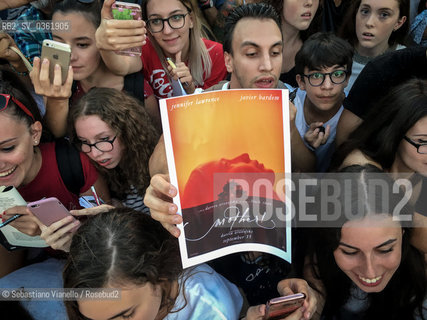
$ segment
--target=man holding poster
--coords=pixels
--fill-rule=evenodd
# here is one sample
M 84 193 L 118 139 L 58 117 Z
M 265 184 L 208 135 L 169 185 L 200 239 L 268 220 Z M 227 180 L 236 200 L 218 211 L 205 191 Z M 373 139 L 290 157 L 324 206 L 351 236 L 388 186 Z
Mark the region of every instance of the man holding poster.
M 249 88 L 256 89 L 263 89 L 284 88 L 283 84 L 278 80 L 281 70 L 283 45 L 280 24 L 277 13 L 265 4 L 256 4 L 239 7 L 230 15 L 227 26 L 228 33 L 224 44 L 226 68 L 231 75 L 230 82 L 222 82 L 208 90 L 220 90 Z M 150 172 L 153 176 L 144 201 L 151 210 L 152 217 L 162 223 L 165 228 L 175 236 L 179 237 L 180 231 L 175 225 L 183 222 L 181 215 L 177 214 L 178 207 L 169 198 L 177 196 L 177 190 L 169 181 L 164 142 L 162 139 L 156 149 L 150 161 Z M 294 171 L 308 171 L 314 167 L 314 155 L 305 146 L 299 135 L 294 123 L 296 109 L 291 105 L 290 110 L 290 126 L 292 150 L 292 162 Z M 298 311 L 300 317 L 309 318 L 314 314 L 316 299 L 304 280 L 294 280 L 280 284 L 280 294 L 290 293 L 290 291 L 307 293 L 308 297 L 302 309 Z M 249 288 L 246 293 L 254 294 L 258 293 L 260 298 L 273 294 L 277 296 L 276 285 L 278 281 L 286 276 L 287 268 L 281 268 L 281 273 L 273 274 L 273 270 L 267 275 L 264 269 L 260 269 L 261 274 L 256 275 L 258 283 L 268 278 L 272 284 L 263 293 L 254 288 L 253 293 Z M 260 256 L 256 253 L 249 253 L 241 256 L 256 261 Z M 213 163 L 207 163 L 201 166 L 206 170 L 221 163 L 222 159 Z M 252 165 L 254 160 L 243 154 L 239 158 L 249 158 L 245 162 Z M 259 301 L 254 297 L 250 304 L 261 303 L 266 300 Z M 241 265 L 233 265 L 239 273 Z M 230 162 L 236 158 L 224 158 Z M 256 163 L 257 168 L 264 164 Z M 242 283 L 238 283 L 242 287 L 246 286 Z M 282 265 L 287 263 L 282 260 Z

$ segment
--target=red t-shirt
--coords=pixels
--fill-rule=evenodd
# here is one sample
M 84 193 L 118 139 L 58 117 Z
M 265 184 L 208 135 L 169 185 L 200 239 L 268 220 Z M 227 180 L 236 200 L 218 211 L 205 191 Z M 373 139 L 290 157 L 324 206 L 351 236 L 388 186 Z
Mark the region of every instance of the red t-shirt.
M 78 196 L 70 192 L 66 187 L 62 179 L 56 162 L 55 143 L 46 143 L 40 145 L 40 149 L 42 157 L 42 164 L 40 170 L 35 178 L 28 184 L 17 189 L 18 190 L 26 202 L 32 202 L 42 199 L 44 197 L 55 197 L 59 199 L 69 210 L 82 208 L 79 204 Z M 90 189 L 97 179 L 98 175 L 96 168 L 91 164 L 89 158 L 84 154 L 80 152 L 80 157 L 85 181 L 84 185 L 79 192 L 83 193 Z
M 77 103 L 79 99 L 85 95 L 86 93 L 81 86 L 80 81 L 76 81 L 76 90 L 72 93 L 71 100 L 71 104 L 73 105 Z M 152 89 L 150 85 L 146 79 L 144 79 L 144 99 L 146 99 L 150 96 L 154 94 Z
M 147 79 L 153 89 L 155 96 L 160 99 L 165 98 L 172 97 L 172 88 L 169 81 L 168 73 L 164 70 L 160 60 L 151 42 L 147 40 L 147 44 L 142 47 L 142 53 L 141 58 L 143 65 L 144 78 Z M 197 86 L 200 88 L 206 89 L 225 79 L 227 72 L 224 60 L 222 44 L 210 40 L 202 39 L 209 53 L 212 63 L 210 78 L 204 78 L 204 82 L 202 86 Z

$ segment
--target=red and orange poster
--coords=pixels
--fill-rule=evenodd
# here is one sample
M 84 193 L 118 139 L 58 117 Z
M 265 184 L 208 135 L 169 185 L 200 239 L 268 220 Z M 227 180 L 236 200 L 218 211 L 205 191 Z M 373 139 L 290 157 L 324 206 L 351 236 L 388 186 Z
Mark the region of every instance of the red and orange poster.
M 173 200 L 178 206 L 185 222 L 178 226 L 181 230 L 180 244 L 183 267 L 189 267 L 228 254 L 241 251 L 257 251 L 271 253 L 290 261 L 291 232 L 289 223 L 290 207 L 286 202 L 285 173 L 291 173 L 290 162 L 289 105 L 287 90 L 262 90 L 243 89 L 207 92 L 200 94 L 171 98 L 160 101 L 163 127 L 171 183 L 178 187 L 179 195 Z

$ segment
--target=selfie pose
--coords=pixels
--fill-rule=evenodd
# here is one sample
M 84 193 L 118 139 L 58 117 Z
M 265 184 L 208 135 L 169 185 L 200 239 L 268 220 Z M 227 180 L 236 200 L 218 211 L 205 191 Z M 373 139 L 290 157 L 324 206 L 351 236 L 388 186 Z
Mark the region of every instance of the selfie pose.
M 180 81 L 186 93 L 193 93 L 196 88 L 206 89 L 224 79 L 227 72 L 225 67 L 222 44 L 201 38 L 201 25 L 198 17 L 194 12 L 193 3 L 188 0 L 149 0 L 143 1 L 142 11 L 145 24 L 141 25 L 136 21 L 111 20 L 110 8 L 114 0 L 104 1 L 103 11 L 103 21 L 97 31 L 96 35 L 97 45 L 108 67 L 118 74 L 127 74 L 142 70 L 145 77 L 149 82 L 157 98 L 165 98 L 173 96 L 173 90 L 171 84 L 171 79 Z M 142 57 L 126 57 L 115 54 L 112 50 L 119 50 L 135 46 L 135 44 L 142 46 Z M 172 64 L 167 63 L 167 58 L 171 59 Z M 148 29 L 148 38 L 144 35 Z
M 105 64 L 96 45 L 95 32 L 101 21 L 101 8 L 97 0 L 91 3 L 68 0 L 57 2 L 53 8 L 52 23 L 59 23 L 67 20 L 70 25 L 69 30 L 54 30 L 52 34 L 53 40 L 61 43 L 68 44 L 71 48 L 70 66 L 65 66 L 68 70 L 67 78 L 63 79 L 59 65 L 54 67 L 58 69 L 53 78 L 48 73 L 50 65 L 58 61 L 34 58 L 34 70 L 30 74 L 36 93 L 45 96 L 47 100 L 45 117 L 47 126 L 56 137 L 63 137 L 67 131 L 67 117 L 70 110 L 79 99 L 93 87 L 105 87 L 126 91 L 141 101 L 152 119 L 153 123 L 159 123 L 159 115 L 158 104 L 148 83 L 144 84 L 144 77 L 139 73 L 126 76 L 118 75 L 109 70 Z

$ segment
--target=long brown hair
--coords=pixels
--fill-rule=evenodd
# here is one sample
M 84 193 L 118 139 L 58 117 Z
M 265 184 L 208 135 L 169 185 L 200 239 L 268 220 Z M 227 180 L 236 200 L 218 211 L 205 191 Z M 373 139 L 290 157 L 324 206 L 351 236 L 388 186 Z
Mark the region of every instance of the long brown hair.
M 120 162 L 118 166 L 111 170 L 106 169 L 96 164 L 98 169 L 106 175 L 110 189 L 117 195 L 122 197 L 129 191 L 131 186 L 137 189 L 139 194 L 143 195 L 150 182 L 150 177 L 148 167 L 148 162 L 159 137 L 150 117 L 139 101 L 125 93 L 112 88 L 93 88 L 79 100 L 77 104 L 70 109 L 68 127 L 71 130 L 69 134 L 71 140 L 79 146 L 79 143 L 74 126 L 79 117 L 91 115 L 96 115 L 110 127 L 116 133 L 117 137 L 123 146 L 123 154 Z

